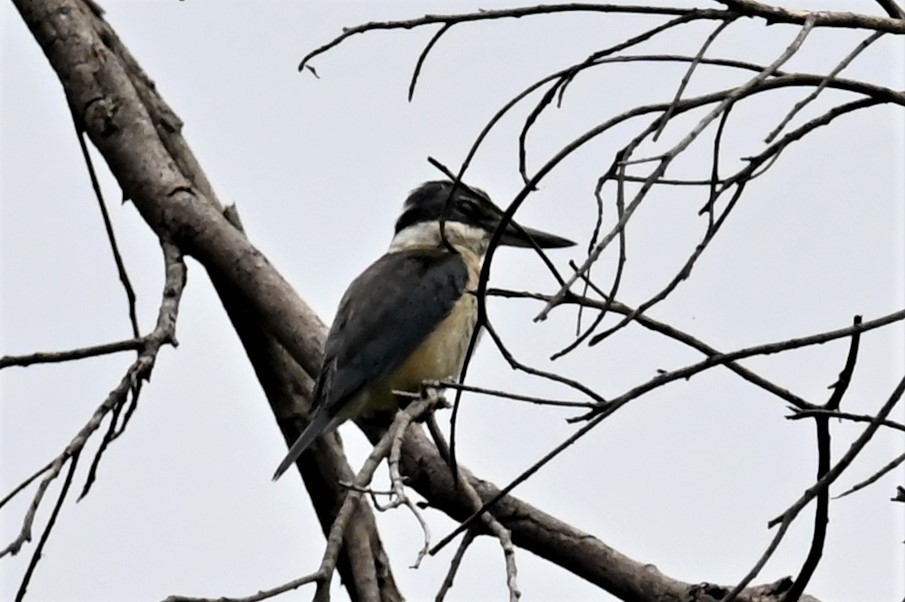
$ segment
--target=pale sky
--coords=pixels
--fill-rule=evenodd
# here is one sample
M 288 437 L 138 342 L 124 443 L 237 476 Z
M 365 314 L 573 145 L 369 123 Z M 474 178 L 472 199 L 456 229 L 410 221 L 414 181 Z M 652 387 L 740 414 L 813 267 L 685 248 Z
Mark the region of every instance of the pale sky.
M 384 251 L 406 192 L 437 175 L 426 156 L 455 167 L 492 113 L 530 82 L 655 23 L 650 19 L 616 16 L 546 17 L 457 26 L 438 44 L 427 61 L 412 104 L 405 97 L 415 59 L 435 30 L 380 32 L 355 37 L 314 62 L 321 79 L 295 69 L 302 56 L 352 24 L 466 9 L 470 4 L 445 2 L 368 4 L 105 1 L 108 19 L 186 125 L 184 133 L 224 203 L 236 203 L 250 238 L 327 323 L 348 282 Z M 275 485 L 269 478 L 286 449 L 249 364 L 202 268 L 192 260 L 177 329 L 179 349 L 164 349 L 127 433 L 107 451 L 94 489 L 84 501 L 67 500 L 26 598 L 41 602 L 159 600 L 171 595 L 244 596 L 316 570 L 324 544 L 306 493 L 294 470 Z M 785 404 L 720 368 L 657 390 L 623 409 L 517 489 L 515 495 L 682 581 L 734 583 L 747 573 L 774 534 L 766 526 L 813 482 L 816 458 L 812 423 L 787 421 Z M 876 108 L 846 117 L 787 150 L 773 169 L 753 183 L 688 282 L 649 313 L 724 351 L 847 326 L 856 312 L 873 319 L 903 308 L 905 118 L 902 109 Z M 0 5 L 2 44 L 0 247 L 2 272 L 0 355 L 67 349 L 130 337 L 126 307 L 59 83 L 10 3 Z M 123 375 L 133 357 L 122 354 L 80 362 L 0 371 L 0 496 L 60 452 Z M 868 489 L 831 504 L 827 549 L 807 591 L 825 602 L 901 600 L 905 592 L 903 507 L 888 501 L 903 480 L 901 470 Z M 538 325 L 535 303 L 493 301 L 490 314 L 520 359 L 582 381 L 612 398 L 655 375 L 697 361 L 701 355 L 637 327 L 552 363 L 546 359 L 574 336 L 575 311 L 563 308 Z M 459 428 L 459 459 L 476 473 L 503 486 L 578 427 L 564 422 L 573 412 L 466 395 Z M 561 109 L 543 116 L 529 145 L 532 170 L 580 132 L 639 103 L 671 100 L 685 67 L 617 65 L 576 80 Z M 699 240 L 705 222 L 696 215 L 707 192 L 663 187 L 651 194 L 630 225 L 627 271 L 619 299 L 635 306 L 666 284 Z M 552 175 L 519 213 L 519 221 L 586 243 L 593 227 L 595 179 L 643 122 L 635 122 L 594 143 Z M 159 302 L 163 263 L 154 236 L 101 167 L 106 198 L 137 295 L 140 326 L 151 329 Z M 875 413 L 903 374 L 905 329 L 900 325 L 863 336 L 860 361 L 843 410 Z M 844 362 L 848 341 L 745 362 L 745 366 L 816 403 L 823 403 Z M 455 546 L 411 570 L 422 536 L 413 517 L 401 510 L 377 516 L 400 589 L 411 600 L 433 599 Z M 727 130 L 727 172 L 737 157 L 759 152 L 763 138 L 809 90 L 782 90 L 736 107 Z M 504 205 L 519 191 L 516 140 L 527 107 L 505 122 L 478 155 L 467 179 Z M 468 552 L 449 600 L 505 599 L 504 563 L 497 542 L 484 537 Z M 517 553 L 523 600 L 601 600 L 600 590 L 524 551 Z M 713 46 L 710 53 L 769 63 L 795 38 L 796 27 L 737 22 Z M 470 368 L 469 383 L 542 396 L 579 400 L 573 391 L 511 371 L 486 337 Z M 843 73 L 900 90 L 905 88 L 903 41 L 886 35 Z M 816 30 L 785 69 L 823 73 L 866 35 Z M 504 249 L 494 261 L 494 285 L 552 292 L 554 283 L 531 252 Z M 807 509 L 756 583 L 797 574 L 810 542 L 812 512 Z M 903 452 L 902 435 L 882 430 L 831 492 L 839 494 Z M 696 25 L 672 32 L 639 51 L 694 54 L 713 26 Z M 0 598 L 13 599 L 35 543 L 0 563 Z M 711 132 L 668 175 L 706 178 Z M 0 549 L 17 533 L 33 488 L 0 511 Z M 688 95 L 741 82 L 740 75 L 702 68 L 692 81 Z M 359 467 L 370 447 L 352 425 L 341 428 L 352 467 Z M 791 125 L 853 98 L 830 90 Z M 834 422 L 835 459 L 864 428 Z M 585 257 L 578 247 L 550 254 L 561 270 Z M 427 513 L 436 542 L 455 524 L 436 512 Z M 700 112 L 666 129 L 664 144 L 677 142 Z M 879 12 L 872 3 L 833 1 L 827 9 Z M 59 482 L 38 514 L 35 536 L 44 528 Z M 91 454 L 83 456 L 74 488 L 81 487 Z M 309 600 L 311 587 L 277 599 Z M 607 287 L 611 262 L 594 272 Z

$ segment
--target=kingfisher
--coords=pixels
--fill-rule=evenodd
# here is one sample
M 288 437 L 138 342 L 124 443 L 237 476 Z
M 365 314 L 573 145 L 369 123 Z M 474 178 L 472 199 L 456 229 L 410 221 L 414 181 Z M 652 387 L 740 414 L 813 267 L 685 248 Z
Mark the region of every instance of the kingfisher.
M 402 397 L 395 392 L 419 392 L 424 381 L 459 380 L 478 316 L 477 292 L 482 264 L 495 230 L 500 226 L 503 213 L 482 190 L 451 181 L 428 181 L 412 191 L 404 202 L 389 249 L 350 284 L 339 305 L 325 345 L 322 367 L 314 389 L 311 419 L 272 476 L 276 481 L 320 435 L 333 429 L 346 420 L 399 409 Z M 504 228 L 498 244 L 519 247 L 561 248 L 575 245 L 574 241 L 509 222 Z

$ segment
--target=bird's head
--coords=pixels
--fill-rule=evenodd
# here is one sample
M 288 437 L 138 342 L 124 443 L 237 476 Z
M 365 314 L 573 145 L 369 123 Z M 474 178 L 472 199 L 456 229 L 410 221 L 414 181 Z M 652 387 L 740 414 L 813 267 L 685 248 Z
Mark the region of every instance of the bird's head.
M 389 251 L 400 251 L 405 249 L 443 246 L 447 243 L 457 248 L 464 248 L 478 255 L 486 253 L 491 237 L 501 222 L 502 210 L 493 203 L 483 191 L 460 184 L 453 189 L 453 181 L 431 181 L 423 184 L 410 193 L 403 206 L 402 212 L 396 223 L 394 237 Z M 500 244 L 521 247 L 532 247 L 531 240 L 540 248 L 560 248 L 575 245 L 573 241 L 535 229 L 523 227 L 510 220 L 501 236 Z M 441 220 L 443 224 L 441 235 Z

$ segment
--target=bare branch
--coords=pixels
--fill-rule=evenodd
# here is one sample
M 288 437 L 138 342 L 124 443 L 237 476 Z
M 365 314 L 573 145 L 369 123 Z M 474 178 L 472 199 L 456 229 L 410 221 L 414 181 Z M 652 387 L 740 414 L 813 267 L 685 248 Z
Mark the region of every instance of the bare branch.
M 851 445 L 845 455 L 812 486 L 791 506 L 779 516 L 769 521 L 768 527 L 779 525 L 779 529 L 767 549 L 752 569 L 739 583 L 724 600 L 728 602 L 736 597 L 750 581 L 755 578 L 775 550 L 791 523 L 804 507 L 821 492 L 825 490 L 849 465 L 873 436 L 880 425 L 879 423 L 887 417 L 905 392 L 905 377 L 903 377 L 893 391 L 889 398 L 879 410 L 873 423 L 869 425 Z
M 620 406 L 628 401 L 669 382 L 689 378 L 715 365 L 722 365 L 727 362 L 760 355 L 767 355 L 813 345 L 823 344 L 830 341 L 851 336 L 855 333 L 876 329 L 897 321 L 905 320 L 905 309 L 871 321 L 865 322 L 857 325 L 804 337 L 791 339 L 754 346 L 723 354 L 711 356 L 700 362 L 675 370 L 663 373 L 604 404 L 602 408 L 578 419 L 585 419 L 599 412 L 611 413 L 613 406 Z
M 19 535 L 5 548 L 0 552 L 0 558 L 8 554 L 16 554 L 25 542 L 31 541 L 31 533 L 36 512 L 50 483 L 57 478 L 65 464 L 70 463 L 70 471 L 57 502 L 57 509 L 63 501 L 68 490 L 76 461 L 91 436 L 100 426 L 105 417 L 126 402 L 129 394 L 138 382 L 149 378 L 161 346 L 175 343 L 175 328 L 179 302 L 185 283 L 185 267 L 180 258 L 175 264 L 171 263 L 172 257 L 165 249 L 167 273 L 157 324 L 154 330 L 144 338 L 141 351 L 120 382 L 95 411 L 89 420 L 60 454 L 46 467 L 28 479 L 4 499 L 4 503 L 16 493 L 20 492 L 40 474 L 47 473 L 41 480 L 26 514 Z M 39 557 L 38 552 L 23 580 L 21 590 L 23 594 Z M 93 480 L 98 460 L 104 449 L 98 451 L 86 484 L 85 493 Z M 41 538 L 41 547 L 50 533 L 51 521 Z M 53 513 L 54 518 L 58 510 Z
M 435 554 L 478 518 L 479 513 L 488 509 L 550 461 L 581 438 L 605 419 L 631 400 L 650 390 L 679 378 L 685 379 L 706 368 L 723 362 L 766 353 L 772 353 L 852 335 L 866 330 L 880 327 L 893 321 L 905 319 L 905 310 L 880 319 L 855 325 L 851 327 L 808 337 L 753 347 L 709 358 L 686 368 L 662 374 L 603 404 L 600 409 L 579 418 L 579 420 L 590 419 L 588 423 L 571 435 L 515 478 L 492 498 L 484 503 L 479 512 L 474 513 L 431 549 L 431 553 Z M 878 415 L 877 420 L 885 419 L 885 415 Z M 870 428 L 877 428 L 879 424 L 873 423 Z M 830 473 L 837 476 L 835 467 Z
M 48 521 L 34 550 L 17 592 L 15 602 L 21 602 L 24 598 L 28 586 L 30 582 L 52 530 L 55 525 L 64 501 L 71 486 L 81 450 L 80 449 L 73 452 L 70 458 L 68 471 Z M 34 511 L 38 507 L 34 501 L 29 510 L 31 521 L 34 517 Z M 7 552 L 0 552 L 0 558 Z
M 186 282 L 186 268 L 180 250 L 173 245 L 165 242 L 161 245 L 164 258 L 165 270 L 165 282 L 156 327 L 146 338 L 154 353 L 155 361 L 157 350 L 164 344 L 178 346 L 175 333 L 179 304 Z M 150 379 L 150 367 L 147 374 L 136 380 L 131 390 L 130 403 L 119 429 L 116 422 L 127 399 L 112 408 L 108 431 L 104 435 L 92 461 L 85 483 L 79 497 L 80 500 L 87 495 L 95 480 L 100 461 L 109 445 L 123 433 L 137 405 L 141 381 Z
M 661 334 L 684 344 L 710 357 L 724 355 L 720 351 L 689 334 L 669 325 L 651 318 L 645 314 L 641 314 L 634 320 L 640 325 L 650 330 Z M 731 361 L 723 365 L 744 379 L 792 404 L 793 406 L 802 408 L 812 406 L 807 401 L 784 388 L 777 385 L 735 362 Z M 566 302 L 596 308 L 608 307 L 611 311 L 623 315 L 630 315 L 635 314 L 636 310 L 618 301 L 600 301 L 572 295 Z M 506 297 L 529 298 L 548 302 L 553 297 L 536 293 L 513 291 L 498 289 L 488 289 L 488 295 Z M 597 294 L 604 295 L 603 291 L 595 287 Z
M 735 18 L 730 18 L 720 22 L 713 32 L 707 37 L 697 53 L 693 58 L 684 74 L 673 100 L 662 119 L 659 120 L 659 125 L 652 137 L 652 141 L 656 142 L 669 121 L 672 115 L 674 105 L 679 102 L 685 89 L 686 89 L 696 68 L 701 62 L 706 51 L 719 35 L 730 25 L 735 21 Z
M 210 277 L 231 322 L 241 341 L 287 444 L 291 445 L 309 422 L 309 408 L 314 380 L 262 326 L 253 303 L 227 278 L 212 269 Z M 389 559 L 380 539 L 374 515 L 370 508 L 362 503 L 347 526 L 337 565 L 344 586 L 352 599 L 361 599 L 376 586 L 381 601 L 396 602 L 403 598 L 396 585 Z M 296 464 L 312 502 L 324 536 L 328 535 L 346 494 L 346 484 L 354 481 L 355 475 L 345 457 L 340 439 L 335 433 L 318 439 Z M 230 205 L 224 212 L 228 222 L 245 235 L 236 207 Z M 311 334 L 325 338 L 326 326 L 318 321 L 318 332 Z
M 445 599 L 446 595 L 452 588 L 454 579 L 468 548 L 476 538 L 476 532 L 472 530 L 468 530 L 464 535 L 450 563 L 450 567 L 438 592 L 435 598 L 435 602 L 441 602 Z
M 447 388 L 492 396 L 499 398 L 526 402 L 532 404 L 559 407 L 584 408 L 596 407 L 596 404 L 591 402 L 581 402 L 549 399 L 517 394 L 506 391 L 486 388 L 450 381 L 428 381 L 424 384 L 440 388 Z
M 905 10 L 894 1 L 896 0 L 876 0 L 878 5 L 892 18 L 905 19 Z
M 423 544 L 411 568 L 417 569 L 428 552 L 431 538 L 430 528 L 419 510 L 409 497 L 405 491 L 404 480 L 399 469 L 402 444 L 406 428 L 398 427 L 394 434 L 388 459 L 388 463 L 392 493 L 394 497 L 394 506 L 403 505 L 409 509 L 420 525 L 423 535 Z M 425 391 L 429 398 L 438 396 L 436 389 L 426 386 Z M 446 400 L 438 399 L 431 403 L 442 405 Z M 417 408 L 413 410 L 413 415 L 418 412 Z
M 23 367 L 35 364 L 52 363 L 58 363 L 83 359 L 127 351 L 140 351 L 145 344 L 144 338 L 134 338 L 125 340 L 65 351 L 55 352 L 38 352 L 30 354 L 17 356 L 8 355 L 0 358 L 0 369 L 12 366 L 19 366 Z
M 86 144 L 83 130 L 80 126 L 78 116 L 72 112 L 73 122 L 83 159 L 85 163 L 98 206 L 101 213 L 107 237 L 116 266 L 119 278 L 127 298 L 129 316 L 133 337 L 137 339 L 139 335 L 139 329 L 136 311 L 136 297 L 117 243 L 111 219 L 105 203 L 100 185 Z
M 605 14 L 610 13 L 659 15 L 685 15 L 692 13 L 700 18 L 720 19 L 732 15 L 730 11 L 710 10 L 690 10 L 681 8 L 621 5 L 570 3 L 572 4 L 533 6 L 499 10 L 484 10 L 477 12 L 452 15 L 426 15 L 417 19 L 366 23 L 358 26 L 345 28 L 341 34 L 329 42 L 311 51 L 303 58 L 298 67 L 299 71 L 305 68 L 312 59 L 334 48 L 350 37 L 367 32 L 379 30 L 414 29 L 419 27 L 440 24 L 447 26 L 454 24 L 510 18 L 517 18 L 547 14 L 588 12 Z
M 804 409 L 794 408 L 792 414 L 785 418 L 789 420 L 797 420 L 809 417 L 818 416 L 824 416 L 841 420 L 848 420 L 856 422 L 874 422 L 876 417 L 865 415 L 861 415 L 821 408 L 809 408 Z M 905 424 L 889 420 L 884 420 L 879 423 L 882 426 L 891 428 L 905 432 Z
M 417 60 L 410 82 L 408 93 L 408 100 L 411 102 L 413 98 L 418 79 L 428 54 L 439 40 L 452 26 L 451 24 L 446 24 L 437 31 L 422 51 Z
M 517 582 L 517 567 L 515 561 L 515 554 L 510 531 L 503 526 L 489 511 L 480 512 L 480 519 L 491 533 L 498 539 L 503 552 L 506 568 L 506 580 L 510 602 L 517 602 L 521 595 Z M 466 481 L 462 480 L 463 489 L 475 507 L 481 507 L 481 500 L 474 488 Z
M 241 597 L 231 597 L 221 596 L 214 598 L 173 595 L 167 597 L 161 602 L 259 602 L 269 599 L 286 592 L 294 590 L 306 584 L 317 582 L 321 577 L 320 573 L 316 572 L 293 580 L 279 586 L 269 589 L 260 591 L 252 595 Z
M 651 181 L 662 176 L 668 166 L 675 157 L 691 144 L 706 127 L 736 101 L 752 92 L 797 52 L 814 26 L 816 18 L 810 14 L 806 19 L 800 31 L 783 53 L 754 77 L 747 82 L 729 91 L 712 110 L 695 125 L 686 136 L 658 159 L 657 166 L 649 177 Z M 650 182 L 646 182 L 626 209 L 623 216 L 610 232 L 596 246 L 585 261 L 554 297 L 553 301 L 538 314 L 535 320 L 544 320 L 553 308 L 566 294 L 568 290 L 597 260 L 602 252 L 633 215 L 651 186 Z M 674 102 L 667 104 L 667 111 L 676 109 L 680 103 Z M 490 259 L 491 250 L 488 254 L 488 264 Z
M 870 477 L 852 487 L 843 493 L 835 497 L 835 499 L 840 499 L 858 491 L 876 482 L 903 463 L 905 460 L 905 454 L 902 454 L 891 461 Z
M 784 118 L 767 136 L 764 141 L 767 145 L 774 140 L 782 130 L 800 110 L 813 100 L 824 90 L 831 79 L 832 79 L 853 61 L 859 54 L 882 36 L 883 32 L 875 32 L 860 43 L 841 61 L 827 74 L 825 79 L 807 96 L 796 104 L 794 106 Z
M 895 33 L 905 33 L 905 22 L 901 18 L 895 19 L 841 12 L 823 12 L 813 13 L 805 11 L 793 10 L 761 3 L 754 0 L 720 0 L 721 3 L 748 16 L 754 16 L 764 18 L 768 24 L 779 23 L 801 23 L 809 17 L 815 17 L 815 25 L 822 27 L 854 28 Z
M 317 582 L 317 588 L 314 600 L 329 600 L 329 590 L 338 555 L 342 545 L 344 530 L 360 501 L 362 490 L 367 488 L 371 481 L 374 473 L 382 460 L 389 455 L 396 439 L 403 439 L 410 424 L 432 410 L 435 405 L 442 402 L 442 398 L 431 392 L 429 397 L 413 402 L 403 411 L 397 413 L 390 427 L 373 449 L 354 480 L 354 487 L 349 489 L 328 535 L 326 547 L 321 564 L 316 574 L 320 576 Z
M 792 586 L 786 594 L 786 600 L 796 600 L 802 595 L 822 556 L 826 539 L 827 525 L 829 521 L 829 504 L 830 498 L 827 486 L 817 493 L 814 520 L 814 529 L 810 549 L 801 569 Z M 830 399 L 823 405 L 826 409 L 837 410 L 850 384 L 857 360 L 860 343 L 860 332 L 855 332 L 852 336 L 846 362 L 833 389 Z M 823 479 L 829 471 L 831 462 L 831 438 L 828 418 L 824 416 L 815 417 L 818 458 L 817 480 Z M 862 322 L 861 316 L 855 316 L 852 324 L 857 325 Z
M 585 4 L 577 3 L 546 5 L 496 10 L 484 10 L 472 13 L 441 15 L 426 15 L 416 19 L 367 23 L 354 27 L 345 28 L 341 34 L 329 42 L 309 52 L 299 64 L 299 71 L 305 68 L 312 59 L 334 48 L 349 38 L 362 33 L 379 30 L 413 29 L 436 24 L 446 25 L 471 22 L 561 13 L 579 13 L 583 12 L 607 14 L 611 13 L 673 16 L 690 14 L 702 19 L 721 20 L 741 16 L 765 18 L 769 23 L 782 23 L 802 25 L 811 17 L 817 27 L 864 29 L 900 34 L 905 33 L 905 22 L 900 18 L 884 18 L 845 12 L 821 11 L 817 12 L 795 11 L 759 3 L 752 0 L 721 0 L 731 9 L 727 11 L 640 5 Z M 887 4 L 893 0 L 878 0 Z
M 471 483 L 458 472 L 453 472 L 454 477 L 457 481 L 457 487 L 461 489 L 467 501 L 473 509 L 477 510 L 480 520 L 489 532 L 497 538 L 503 551 L 506 568 L 506 579 L 510 602 L 517 602 L 521 595 L 517 582 L 517 567 L 515 561 L 515 552 L 512 542 L 511 532 L 498 521 L 490 511 L 481 511 L 482 503 L 481 498 Z M 440 548 L 439 546 L 429 552 L 434 555 Z M 464 539 L 468 539 L 467 532 Z
M 362 31 L 441 25 L 419 57 L 412 78 L 412 91 L 429 52 L 450 26 L 463 22 L 577 11 L 643 14 L 674 18 L 641 34 L 651 36 L 677 24 L 700 20 L 718 20 L 717 34 L 734 18 L 755 16 L 803 26 L 796 40 L 773 65 L 765 66 L 703 56 L 715 32 L 695 57 L 605 56 L 620 44 L 528 87 L 498 112 L 479 136 L 458 173 L 461 178 L 481 141 L 502 115 L 528 95 L 549 84 L 534 119 L 586 69 L 618 62 L 669 60 L 689 64 L 674 101 L 638 107 L 593 128 L 559 151 L 530 178 L 524 167 L 525 185 L 506 210 L 505 225 L 546 175 L 581 145 L 635 117 L 649 119 L 600 181 L 599 190 L 612 178 L 617 186 L 617 221 L 592 250 L 600 253 L 613 237 L 620 240 L 620 263 L 624 263 L 625 229 L 634 209 L 652 186 L 667 183 L 683 185 L 694 180 L 663 178 L 667 165 L 719 116 L 710 178 L 697 183 L 708 187 L 707 228 L 698 250 L 691 254 L 676 283 L 686 276 L 751 179 L 767 171 L 787 145 L 844 113 L 882 103 L 905 105 L 905 94 L 829 75 L 785 74 L 777 67 L 795 52 L 813 27 L 881 27 L 877 31 L 905 32 L 898 20 L 829 12 L 787 11 L 747 0 L 731 1 L 731 10 L 572 4 L 481 12 L 458 16 L 431 16 L 404 22 L 373 23 L 345 31 L 340 37 L 305 57 L 306 61 Z M 131 58 L 101 21 L 79 30 L 80 7 L 66 4 L 72 19 L 62 22 L 56 10 L 16 0 L 55 68 L 65 74 L 68 101 L 140 212 L 158 235 L 199 260 L 208 269 L 235 324 L 239 296 L 255 324 L 236 326 L 251 357 L 265 347 L 264 359 L 253 362 L 285 436 L 304 422 L 311 375 L 316 374 L 325 328 L 255 248 L 223 218 L 215 196 L 199 171 L 172 148 L 169 134 L 181 126 L 145 80 L 131 71 Z M 627 599 L 689 599 L 691 591 L 705 595 L 720 588 L 689 586 L 616 553 L 601 542 L 507 495 L 519 480 L 500 490 L 463 470 L 449 472 L 450 456 L 440 435 L 434 449 L 414 426 L 404 441 L 398 423 L 393 422 L 390 469 L 396 503 L 414 508 L 402 486 L 404 477 L 427 499 L 427 504 L 450 514 L 468 528 L 458 559 L 477 533 L 495 532 L 505 553 L 510 599 L 518 598 L 513 545 L 520 545 Z M 905 318 L 905 311 L 849 329 L 780 342 L 722 354 L 689 336 L 647 319 L 644 304 L 621 324 L 635 321 L 706 353 L 707 360 L 653 379 L 608 403 L 589 387 L 561 376 L 523 366 L 513 357 L 488 321 L 483 303 L 497 233 L 480 279 L 481 320 L 510 364 L 531 373 L 565 383 L 596 401 L 589 421 L 562 445 L 566 447 L 622 405 L 652 389 L 721 364 L 806 412 L 812 404 L 738 365 L 740 359 L 858 334 Z M 771 145 L 730 178 L 719 177 L 720 140 L 730 108 L 743 98 L 790 86 L 843 89 L 859 95 L 856 101 L 839 106 Z M 341 519 L 321 522 L 332 526 L 321 570 L 293 582 L 296 587 L 316 580 L 319 597 L 326 597 L 334 568 L 357 585 L 349 587 L 350 598 L 391 598 L 397 594 L 368 506 L 359 500 Z M 631 154 L 641 143 L 662 130 L 672 118 L 700 106 L 710 111 L 676 147 L 647 165 Z M 682 100 L 683 88 L 697 66 L 707 64 L 755 72 L 747 85 Z M 571 280 L 599 293 L 605 300 L 595 306 L 563 287 L 558 295 L 542 297 L 552 306 L 575 303 L 601 311 L 577 343 L 592 335 L 607 311 L 627 309 L 615 300 L 621 277 L 621 265 L 607 296 L 591 283 L 589 263 Z M 306 456 L 298 464 L 320 515 L 344 511 L 318 504 L 310 471 L 324 471 L 319 454 Z M 120 434 L 136 406 L 114 405 L 102 449 Z M 775 599 L 789 592 L 793 580 L 741 590 L 742 599 L 756 591 Z M 588 403 L 557 402 L 524 396 L 508 396 L 533 403 L 589 407 Z M 625 203 L 625 182 L 641 182 L 639 195 Z M 565 447 L 559 447 L 519 477 L 527 478 Z M 736 193 L 718 216 L 713 208 L 724 192 Z M 73 40 L 73 60 L 60 54 L 60 39 Z M 344 502 L 371 490 L 355 481 Z M 90 79 L 78 73 L 79 65 L 101 63 Z M 626 174 L 628 164 L 651 170 L 645 177 Z M 818 485 L 832 474 L 828 456 L 818 476 Z M 268 363 L 292 366 L 290 378 Z M 878 416 L 870 419 L 872 429 L 891 421 Z M 817 422 L 827 423 L 831 414 L 811 414 Z M 331 501 L 342 500 L 332 488 L 323 495 Z M 788 525 L 784 521 L 774 542 L 777 546 Z M 450 586 L 458 564 L 455 560 L 447 579 Z M 829 480 L 817 495 L 824 503 Z M 352 532 L 359 550 L 349 551 Z M 343 553 L 352 567 L 344 574 Z M 882 5 L 895 7 L 893 0 L 877 0 Z M 804 569 L 795 586 L 808 580 Z M 115 136 L 100 127 L 113 125 Z M 333 436 L 324 442 L 338 448 Z M 45 21 L 54 35 L 41 30 Z M 335 457 L 344 462 L 340 447 Z M 292 390 L 271 393 L 282 386 Z

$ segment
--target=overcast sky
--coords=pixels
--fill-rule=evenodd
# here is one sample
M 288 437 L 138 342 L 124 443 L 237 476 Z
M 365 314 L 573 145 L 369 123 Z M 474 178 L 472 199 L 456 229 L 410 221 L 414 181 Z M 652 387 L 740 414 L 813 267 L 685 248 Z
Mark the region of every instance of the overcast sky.
M 413 103 L 405 101 L 410 70 L 434 29 L 374 33 L 355 37 L 314 62 L 321 79 L 295 69 L 302 56 L 351 24 L 466 9 L 465 3 L 262 3 L 105 1 L 108 19 L 185 123 L 185 134 L 223 201 L 236 203 L 250 237 L 327 323 L 347 283 L 386 248 L 400 204 L 410 188 L 438 176 L 426 156 L 455 167 L 491 114 L 528 83 L 655 23 L 647 17 L 562 16 L 457 26 L 440 42 L 427 61 Z M 164 349 L 128 432 L 108 450 L 93 492 L 79 504 L 67 500 L 29 591 L 31 600 L 46 602 L 158 600 L 170 594 L 243 596 L 315 570 L 324 544 L 305 491 L 294 471 L 275 485 L 269 478 L 286 448 L 243 352 L 201 267 L 189 260 L 189 281 L 180 312 L 177 350 Z M 618 413 L 516 490 L 517 496 L 680 580 L 734 583 L 747 573 L 774 534 L 765 527 L 811 484 L 816 470 L 812 423 L 785 421 L 786 404 L 719 369 L 647 394 Z M 788 150 L 768 174 L 754 182 L 688 282 L 650 314 L 725 350 L 843 327 L 857 314 L 872 319 L 905 307 L 903 284 L 904 111 L 880 108 L 849 116 Z M 2 198 L 2 311 L 0 355 L 77 347 L 130 337 L 126 307 L 59 84 L 10 3 L 2 4 Z M 2 494 L 59 453 L 121 377 L 132 358 L 124 354 L 72 364 L 9 369 L 1 373 Z M 808 590 L 825 602 L 902 600 L 904 511 L 888 500 L 903 481 L 901 470 L 864 491 L 833 503 L 825 556 Z M 574 336 L 575 312 L 562 308 L 543 324 L 530 321 L 541 307 L 529 302 L 491 303 L 492 317 L 520 359 L 581 380 L 611 398 L 656 374 L 699 360 L 700 355 L 636 327 L 552 364 L 546 359 Z M 572 432 L 571 412 L 466 395 L 459 429 L 461 461 L 481 476 L 503 485 Z M 559 111 L 544 116 L 529 144 L 531 170 L 586 128 L 640 103 L 672 99 L 684 67 L 618 65 L 576 80 Z M 632 223 L 622 301 L 635 306 L 665 285 L 697 243 L 705 224 L 697 214 L 707 192 L 663 187 L 650 196 Z M 643 126 L 635 122 L 583 150 L 549 178 L 520 214 L 520 221 L 585 243 L 594 225 L 593 184 L 620 147 Z M 143 330 L 155 323 L 163 262 L 153 235 L 104 170 L 104 189 L 133 284 Z M 861 356 L 844 410 L 874 414 L 903 374 L 905 330 L 900 326 L 863 336 Z M 823 403 L 845 360 L 846 340 L 749 362 L 744 364 L 812 402 Z M 378 516 L 397 580 L 409 600 L 434 597 L 454 547 L 410 571 L 422 539 L 417 523 L 404 510 Z M 760 141 L 807 90 L 783 90 L 737 107 L 727 130 L 727 170 L 764 147 Z M 478 155 L 468 180 L 504 204 L 520 189 L 515 142 L 527 107 L 505 122 Z M 601 600 L 599 590 L 521 550 L 517 557 L 524 600 Z M 455 601 L 505 597 L 504 563 L 496 541 L 483 539 L 469 551 L 451 596 Z M 710 52 L 769 64 L 790 43 L 798 29 L 745 21 L 731 26 Z M 471 384 L 576 400 L 575 392 L 512 372 L 486 339 L 469 369 Z M 905 89 L 904 43 L 886 36 L 844 72 L 895 89 Z M 786 69 L 824 73 L 865 36 L 843 31 L 815 31 Z M 495 285 L 552 292 L 554 282 L 530 252 L 505 249 L 495 259 Z M 903 451 L 902 433 L 881 432 L 832 491 L 838 495 Z M 797 573 L 811 538 L 811 510 L 807 510 L 757 582 Z M 672 32 L 642 50 L 694 54 L 713 27 L 699 24 Z M 34 544 L 0 563 L 0 599 L 13 598 Z M 709 173 L 709 134 L 669 175 L 702 178 Z M 32 489 L 0 512 L 1 548 L 18 532 Z M 739 74 L 701 68 L 688 89 L 690 95 L 740 82 Z M 352 425 L 341 430 L 353 466 L 359 466 L 370 448 Z M 836 459 L 864 428 L 833 423 Z M 829 91 L 793 125 L 851 97 Z M 428 514 L 436 541 L 455 525 L 436 512 Z M 577 248 L 550 253 L 561 270 L 584 253 Z M 873 3 L 849 1 L 822 7 L 879 13 Z M 684 119 L 664 133 L 664 145 L 678 140 L 693 121 Z M 52 506 L 48 497 L 35 525 L 39 534 Z M 307 601 L 310 587 L 279 599 Z M 613 257 L 595 273 L 606 283 Z

